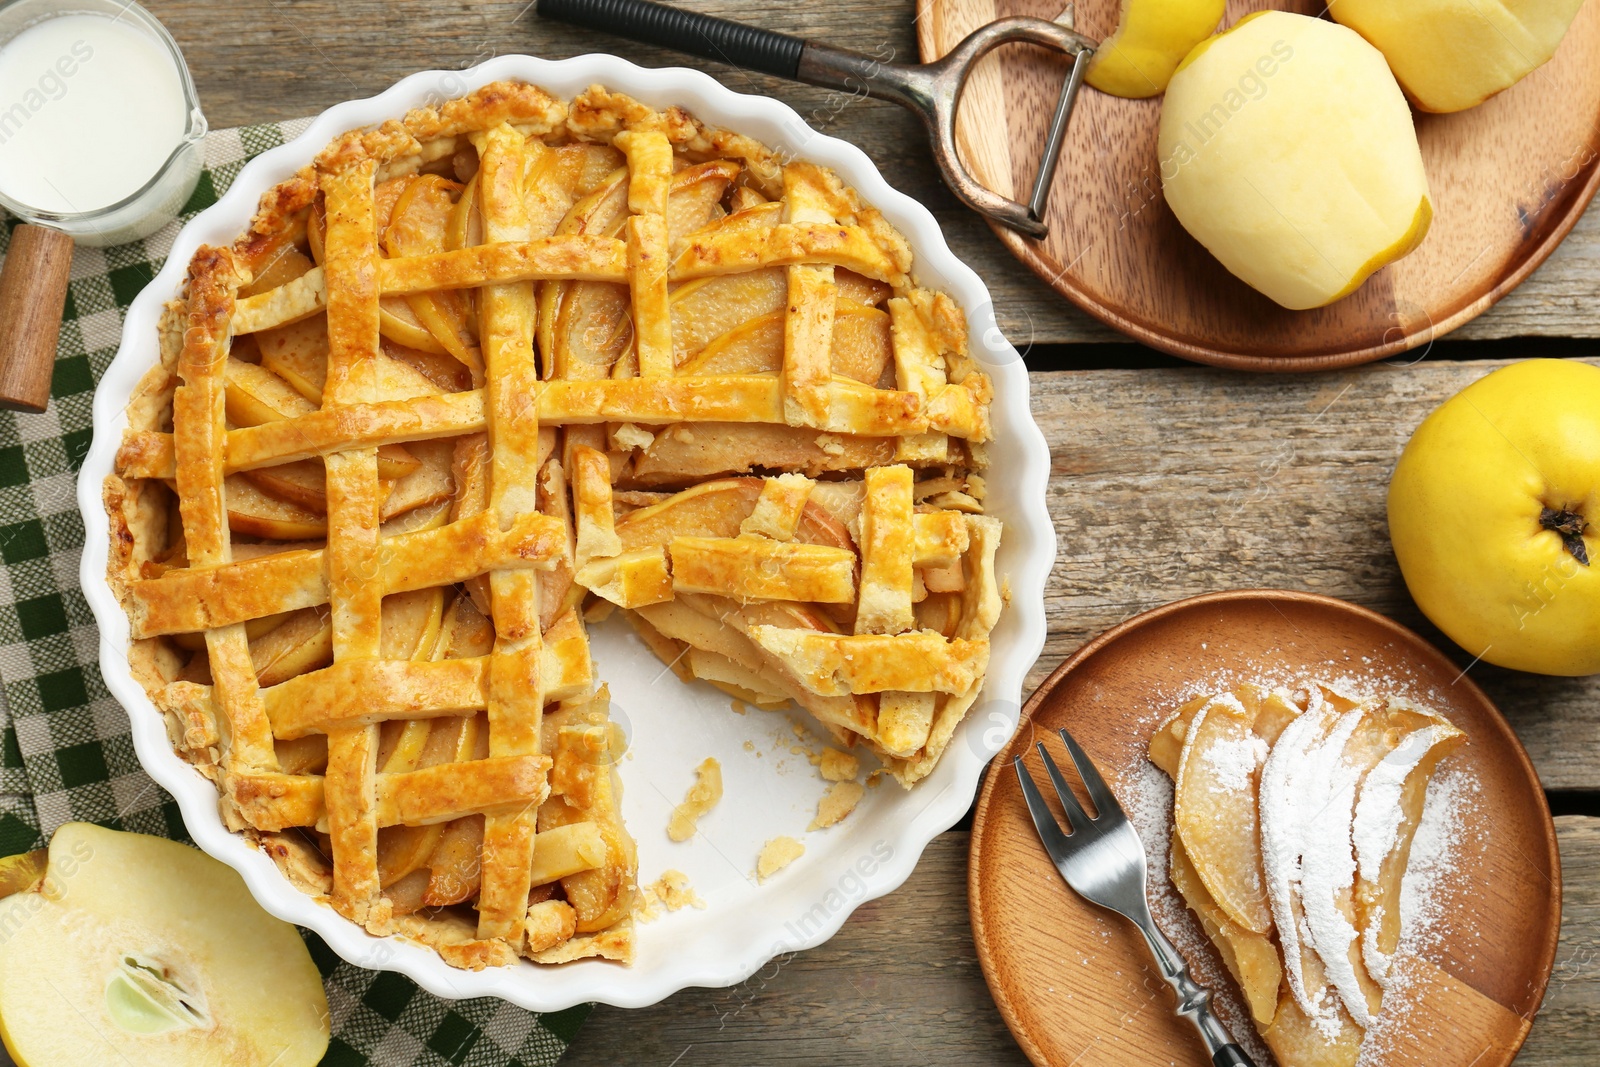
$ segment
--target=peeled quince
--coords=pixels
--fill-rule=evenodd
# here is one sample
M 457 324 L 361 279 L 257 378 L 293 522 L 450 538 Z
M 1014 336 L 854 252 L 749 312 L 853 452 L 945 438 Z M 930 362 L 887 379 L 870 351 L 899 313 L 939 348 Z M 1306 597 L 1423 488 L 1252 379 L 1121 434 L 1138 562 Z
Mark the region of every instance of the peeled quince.
M 1210 36 L 1223 15 L 1226 0 L 1122 0 L 1117 29 L 1097 47 L 1084 78 L 1095 89 L 1120 97 L 1141 99 L 1163 93 L 1179 64 L 1195 45 Z
M 250 896 L 237 872 L 180 842 L 68 822 L 53 835 L 42 879 L 0 900 L 0 1037 L 20 1067 L 82 1067 L 86 1064 L 115 1064 L 133 1067 L 212 1067 L 310 1067 L 320 1060 L 329 1042 L 328 1008 L 319 973 L 295 928 L 267 914 Z
M 1509 0 L 1485 5 L 1468 0 L 1333 0 L 1329 8 L 1334 19 L 1358 32 L 1382 52 L 1407 95 L 1425 112 L 1452 112 L 1470 108 L 1514 84 L 1552 57 L 1584 0 Z
M 1161 116 L 1159 148 L 1164 196 L 1182 225 L 1231 272 L 1282 306 L 1296 310 L 1324 306 L 1349 294 L 1375 271 L 1412 251 L 1423 239 L 1433 214 L 1410 109 L 1381 54 L 1352 30 L 1332 23 L 1282 11 L 1265 11 L 1243 19 L 1231 29 L 1196 46 L 1169 82 Z

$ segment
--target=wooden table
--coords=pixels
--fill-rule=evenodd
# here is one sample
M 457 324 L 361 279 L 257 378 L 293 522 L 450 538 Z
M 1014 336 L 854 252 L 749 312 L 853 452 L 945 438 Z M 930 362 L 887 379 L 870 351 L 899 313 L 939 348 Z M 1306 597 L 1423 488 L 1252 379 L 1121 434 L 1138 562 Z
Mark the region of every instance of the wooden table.
M 1182 596 L 1228 587 L 1277 586 L 1331 594 L 1383 611 L 1450 648 L 1420 617 L 1399 578 L 1385 533 L 1383 497 L 1392 464 L 1413 428 L 1435 404 L 1508 358 L 1547 353 L 1600 356 L 1600 347 L 1570 340 L 1600 336 L 1600 211 L 1591 211 L 1556 254 L 1511 297 L 1431 351 L 1400 363 L 1311 376 L 1256 377 L 1185 366 L 1127 344 L 1056 296 L 1011 258 L 982 223 L 956 204 L 937 178 L 918 122 L 893 106 L 866 100 L 830 101 L 825 92 L 689 60 L 738 90 L 778 96 L 823 130 L 863 145 L 892 183 L 926 203 L 943 224 L 950 244 L 991 285 L 1003 329 L 1033 365 L 1075 368 L 1033 374 L 1033 410 L 1053 450 L 1050 501 L 1061 549 L 1046 594 L 1051 633 L 1033 683 L 1087 638 L 1128 616 Z M 564 1063 L 573 1064 L 1024 1064 L 990 1000 L 972 949 L 965 894 L 966 833 L 954 830 L 933 843 L 907 886 L 858 910 L 835 940 L 812 952 L 779 960 L 734 989 L 687 991 L 648 1011 L 598 1010 Z M 607 50 L 649 66 L 686 62 L 666 52 L 539 21 L 526 4 L 449 0 L 144 0 L 174 34 L 188 57 L 208 118 L 216 127 L 308 115 L 341 100 L 374 94 L 415 69 L 463 67 L 506 52 L 558 57 Z M 1478 664 L 1470 672 L 1512 719 L 1558 811 L 1565 885 L 1563 936 L 1554 978 L 1520 1063 L 1588 1065 L 1600 1055 L 1600 681 L 1536 678 Z M 759 5 L 723 0 L 683 0 L 684 5 L 895 58 L 915 59 L 912 0 L 769 0 Z

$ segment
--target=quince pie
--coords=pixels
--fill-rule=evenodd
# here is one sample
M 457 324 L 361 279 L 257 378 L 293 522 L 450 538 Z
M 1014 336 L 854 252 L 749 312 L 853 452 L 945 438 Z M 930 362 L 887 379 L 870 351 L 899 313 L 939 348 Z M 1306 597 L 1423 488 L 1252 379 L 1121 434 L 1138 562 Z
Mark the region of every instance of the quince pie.
M 1175 780 L 1171 875 L 1173 884 L 1196 915 L 1238 984 L 1258 1030 L 1282 1067 L 1353 1067 L 1393 985 L 1402 932 L 1401 888 L 1431 778 L 1441 761 L 1465 740 L 1447 720 L 1404 699 L 1354 699 L 1331 686 L 1316 684 L 1297 694 L 1253 685 L 1191 700 L 1164 722 L 1149 742 L 1150 760 Z
M 348 133 L 263 199 L 249 230 L 229 248 L 202 247 L 162 325 L 161 361 L 141 382 L 105 499 L 114 534 L 109 576 L 132 622 L 132 667 L 168 720 L 175 747 L 217 783 L 226 822 L 259 843 L 294 882 L 374 933 L 404 933 L 460 966 L 632 957 L 636 864 L 614 771 L 622 741 L 591 665 L 584 622 L 619 607 L 672 669 L 759 704 L 796 701 L 841 743 L 867 748 L 907 787 L 929 773 L 980 688 L 1001 600 L 993 569 L 1001 525 L 982 513 L 990 383 L 967 356 L 964 315 L 947 296 L 915 287 L 906 240 L 829 171 L 595 86 L 567 104 L 528 84 L 503 82 L 375 129 Z

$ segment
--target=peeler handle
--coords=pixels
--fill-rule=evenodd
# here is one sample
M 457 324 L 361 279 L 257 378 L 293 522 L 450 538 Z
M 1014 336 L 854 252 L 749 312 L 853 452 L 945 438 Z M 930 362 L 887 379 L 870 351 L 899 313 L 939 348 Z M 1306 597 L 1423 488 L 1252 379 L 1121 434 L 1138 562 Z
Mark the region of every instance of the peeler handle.
M 788 79 L 795 80 L 805 42 L 798 38 L 724 19 L 645 0 L 538 0 L 537 13 L 542 17 L 613 34 Z

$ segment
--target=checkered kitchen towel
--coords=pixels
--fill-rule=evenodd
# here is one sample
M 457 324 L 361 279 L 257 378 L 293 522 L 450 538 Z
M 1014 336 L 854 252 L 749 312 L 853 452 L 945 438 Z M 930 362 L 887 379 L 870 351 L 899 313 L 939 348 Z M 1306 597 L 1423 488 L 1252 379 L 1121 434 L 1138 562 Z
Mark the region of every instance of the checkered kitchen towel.
M 48 411 L 35 416 L 0 411 L 0 719 L 0 856 L 38 848 L 61 822 L 77 820 L 188 841 L 177 806 L 141 769 L 133 752 L 126 713 L 104 686 L 97 664 L 98 633 L 77 579 L 84 529 L 75 501 L 75 475 L 91 441 L 91 399 L 97 380 L 116 352 L 124 309 L 159 270 L 178 229 L 178 222 L 143 242 L 105 249 L 76 249 Z M 333 1039 L 324 1064 L 332 1067 L 467 1064 L 483 1067 L 548 1067 L 560 1057 L 589 1012 L 588 1005 L 540 1016 L 494 999 L 449 1002 L 426 993 L 397 973 L 364 971 L 342 961 L 309 932 L 307 942 L 324 978 L 333 1020 Z M 213 131 L 205 140 L 206 167 L 182 220 L 215 202 L 248 159 L 297 135 L 310 120 Z M 0 211 L 0 259 L 15 222 Z

